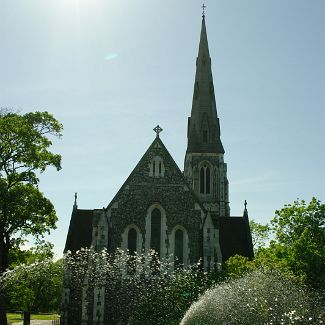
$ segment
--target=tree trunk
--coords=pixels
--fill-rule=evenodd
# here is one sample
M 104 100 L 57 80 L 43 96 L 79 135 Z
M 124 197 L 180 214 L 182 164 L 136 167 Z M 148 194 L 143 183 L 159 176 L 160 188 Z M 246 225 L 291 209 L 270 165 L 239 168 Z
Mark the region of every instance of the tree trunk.
M 8 267 L 8 247 L 3 236 L 4 235 L 1 235 L 0 240 L 0 279 L 5 271 Z M 6 308 L 6 297 L 0 280 L 0 325 L 7 325 Z

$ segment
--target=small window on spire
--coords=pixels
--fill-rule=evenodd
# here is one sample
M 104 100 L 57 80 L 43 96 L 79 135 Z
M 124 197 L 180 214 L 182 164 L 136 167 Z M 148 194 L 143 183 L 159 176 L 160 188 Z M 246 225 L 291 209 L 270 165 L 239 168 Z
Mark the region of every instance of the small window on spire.
M 204 143 L 208 143 L 208 131 L 207 130 L 203 130 L 203 141 Z

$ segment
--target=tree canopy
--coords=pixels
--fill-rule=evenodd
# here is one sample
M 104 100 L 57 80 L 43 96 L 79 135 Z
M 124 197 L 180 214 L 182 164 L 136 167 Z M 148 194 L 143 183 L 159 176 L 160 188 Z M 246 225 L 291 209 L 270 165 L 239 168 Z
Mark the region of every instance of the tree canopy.
M 316 287 L 320 286 L 325 288 L 325 273 L 324 269 L 325 263 L 325 204 L 313 197 L 309 204 L 302 200 L 297 200 L 292 204 L 285 205 L 282 209 L 276 211 L 276 216 L 271 220 L 271 224 L 276 237 L 272 243 L 271 241 L 270 249 L 277 258 L 285 258 L 291 270 L 298 276 L 308 283 Z
M 251 261 L 246 258 L 239 256 L 232 256 L 226 263 L 226 268 L 231 276 L 240 277 L 248 271 L 258 267 L 272 269 L 276 268 L 286 274 L 316 288 L 325 288 L 325 205 L 315 197 L 308 204 L 303 200 L 297 200 L 292 204 L 287 204 L 281 209 L 275 211 L 275 216 L 268 225 L 262 225 L 253 221 L 250 222 L 253 240 L 255 239 L 255 259 Z M 266 246 L 266 242 L 270 236 L 274 238 Z
M 0 274 L 5 271 L 8 266 L 8 250 L 20 243 L 26 235 L 40 236 L 54 228 L 57 218 L 53 205 L 38 188 L 39 180 L 39 174 L 45 171 L 47 167 L 51 166 L 59 170 L 61 169 L 61 156 L 48 150 L 52 144 L 51 137 L 61 137 L 63 127 L 49 112 L 32 112 L 23 115 L 3 108 L 0 112 Z M 0 315 L 0 324 L 6 324 L 3 315 L 2 309 Z

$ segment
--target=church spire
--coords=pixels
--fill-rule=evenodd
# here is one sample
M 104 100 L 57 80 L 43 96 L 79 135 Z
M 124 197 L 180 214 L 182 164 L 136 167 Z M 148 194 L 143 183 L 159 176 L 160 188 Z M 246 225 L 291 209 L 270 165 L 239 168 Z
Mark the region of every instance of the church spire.
M 198 153 L 218 153 L 223 154 L 224 150 L 220 138 L 220 131 L 219 120 L 217 115 L 213 81 L 211 67 L 211 60 L 209 52 L 208 42 L 205 21 L 205 13 L 202 14 L 202 23 L 198 55 L 196 62 L 196 71 L 191 116 L 188 120 L 188 143 L 187 152 Z
M 230 216 L 229 199 L 229 188 L 227 176 L 227 166 L 224 160 L 224 149 L 220 137 L 220 130 L 219 119 L 217 113 L 211 65 L 206 27 L 204 7 L 203 5 L 202 21 L 198 55 L 196 61 L 196 70 L 191 115 L 188 119 L 188 126 L 187 133 L 188 143 L 184 163 L 184 175 L 190 185 L 208 210 L 212 213 L 218 216 Z

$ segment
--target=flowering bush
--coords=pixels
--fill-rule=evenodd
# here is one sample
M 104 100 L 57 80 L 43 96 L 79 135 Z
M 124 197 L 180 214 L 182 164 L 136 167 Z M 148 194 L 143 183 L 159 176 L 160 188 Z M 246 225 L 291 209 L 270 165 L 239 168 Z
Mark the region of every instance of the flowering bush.
M 31 264 L 22 264 L 4 273 L 1 279 L 0 284 L 4 290 L 5 290 L 10 309 L 19 310 L 27 310 L 37 312 L 42 312 L 59 311 L 61 302 L 62 284 L 63 273 L 62 260 L 54 262 L 52 259 L 46 259 L 41 261 L 37 261 Z
M 120 250 L 113 254 L 106 251 L 98 252 L 83 249 L 73 254 L 67 254 L 65 258 L 65 266 L 66 270 L 65 285 L 73 289 L 69 304 L 72 308 L 81 304 L 80 300 L 82 288 L 86 288 L 88 293 L 86 297 L 90 313 L 94 287 L 105 287 L 105 321 L 116 323 L 127 320 L 131 315 L 137 323 L 144 325 L 157 325 L 178 324 L 193 301 L 202 293 L 214 283 L 212 275 L 203 272 L 200 263 L 185 269 L 174 269 L 173 258 L 159 260 L 155 253 L 130 255 Z M 81 321 L 74 318 L 76 324 Z

